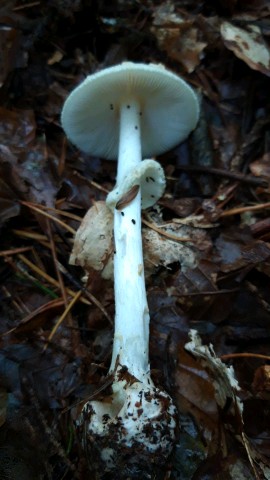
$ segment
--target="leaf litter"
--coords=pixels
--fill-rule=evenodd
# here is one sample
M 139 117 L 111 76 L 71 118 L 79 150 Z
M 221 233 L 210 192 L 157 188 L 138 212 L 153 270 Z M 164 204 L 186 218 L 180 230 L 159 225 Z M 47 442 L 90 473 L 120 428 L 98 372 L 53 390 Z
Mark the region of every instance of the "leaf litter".
M 103 388 L 110 361 L 113 332 L 114 301 L 111 274 L 102 275 L 113 251 L 111 223 L 104 226 L 100 217 L 91 216 L 91 235 L 84 238 L 103 247 L 95 266 L 85 268 L 85 260 L 68 262 L 76 246 L 75 231 L 80 232 L 90 212 L 102 205 L 114 185 L 115 163 L 83 154 L 66 141 L 58 117 L 67 94 L 91 72 L 125 60 L 162 63 L 191 83 L 200 97 L 202 114 L 198 128 L 185 143 L 160 158 L 166 173 L 167 189 L 159 204 L 143 215 L 143 225 L 148 295 L 151 321 L 150 354 L 152 374 L 156 384 L 164 385 L 176 402 L 179 410 L 179 439 L 163 475 L 164 479 L 270 479 L 269 418 L 269 335 L 270 313 L 269 293 L 270 279 L 269 160 L 270 156 L 269 43 L 270 6 L 267 0 L 243 2 L 239 0 L 210 2 L 202 1 L 135 2 L 43 1 L 10 0 L 0 7 L 0 214 L 1 234 L 0 261 L 1 283 L 0 420 L 0 476 L 4 479 L 85 479 L 89 476 L 87 463 L 77 438 L 73 422 L 81 401 L 94 395 Z M 96 478 L 109 478 L 104 471 Z

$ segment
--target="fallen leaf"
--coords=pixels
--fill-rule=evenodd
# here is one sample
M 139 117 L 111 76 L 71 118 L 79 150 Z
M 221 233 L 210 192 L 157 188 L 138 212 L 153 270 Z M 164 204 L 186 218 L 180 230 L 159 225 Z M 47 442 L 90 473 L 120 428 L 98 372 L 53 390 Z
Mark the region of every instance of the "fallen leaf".
M 168 2 L 158 7 L 155 11 L 153 25 L 151 29 L 152 33 L 156 36 L 160 48 L 166 51 L 169 57 L 181 63 L 185 68 L 188 73 L 193 72 L 196 67 L 200 62 L 203 50 L 207 45 L 207 43 L 200 41 L 198 29 L 193 26 L 193 20 L 186 19 L 174 11 L 174 5 Z
M 261 176 L 268 177 L 269 180 L 270 174 L 270 152 L 268 152 L 263 155 L 263 157 L 256 160 L 249 165 L 249 167 L 253 175 L 257 176 Z
M 226 431 L 229 423 L 230 427 L 241 440 L 244 446 L 256 479 L 259 480 L 254 460 L 253 449 L 244 430 L 243 409 L 243 404 L 239 396 L 240 388 L 232 366 L 228 367 L 216 356 L 212 345 L 207 346 L 203 345 L 201 339 L 195 330 L 189 330 L 190 340 L 185 346 L 186 350 L 192 354 L 197 359 L 199 363 L 205 370 L 209 376 L 209 380 L 214 389 L 215 401 L 220 409 L 220 413 L 224 416 L 224 425 Z
M 70 259 L 70 264 L 76 265 L 80 265 L 87 270 L 92 268 L 98 271 L 102 271 L 103 278 L 112 278 L 113 274 L 113 244 L 112 240 L 113 222 L 113 216 L 110 210 L 104 201 L 97 201 L 88 211 L 75 235 L 74 244 Z
M 19 149 L 24 149 L 29 147 L 35 137 L 36 133 L 36 124 L 33 110 L 16 111 L 12 111 L 7 109 L 3 107 L 0 107 L 0 144 L 8 145 L 14 154 Z
M 200 250 L 208 250 L 211 246 L 210 240 L 206 232 L 202 229 L 196 229 L 172 222 L 161 226 L 155 225 L 159 231 L 149 228 L 142 228 L 145 272 L 146 277 L 152 274 L 156 267 L 161 266 L 167 266 L 175 262 L 181 264 L 182 271 L 194 268 L 200 255 Z M 98 201 L 89 209 L 76 233 L 73 248 L 70 259 L 70 263 L 74 265 L 79 265 L 83 267 L 87 270 L 93 269 L 102 272 L 102 277 L 106 279 L 113 279 L 113 216 L 111 212 L 104 201 Z M 187 242 L 181 242 L 182 237 L 187 237 L 192 239 L 192 244 Z M 160 233 L 164 231 L 164 236 Z
M 51 57 L 47 60 L 47 64 L 49 65 L 53 65 L 60 62 L 61 61 L 63 57 L 63 53 L 58 50 L 56 50 Z
M 215 399 L 220 408 L 225 408 L 228 398 L 233 400 L 232 410 L 234 410 L 234 414 L 238 413 L 241 418 L 243 406 L 237 394 L 240 389 L 239 385 L 234 373 L 233 367 L 228 367 L 218 358 L 216 356 L 212 345 L 208 346 L 204 346 L 198 334 L 195 330 L 190 330 L 190 341 L 185 346 L 186 350 L 188 351 L 197 358 L 202 367 L 204 367 L 208 373 L 215 392 Z
M 254 378 L 252 386 L 255 392 L 267 392 L 269 396 L 270 388 L 270 365 L 264 365 L 260 367 L 255 371 Z
M 259 27 L 255 25 L 247 25 L 245 29 L 237 27 L 228 22 L 223 22 L 221 25 L 221 35 L 227 48 L 233 51 L 235 55 L 246 63 L 251 69 L 257 70 L 270 77 L 270 50 L 264 40 Z

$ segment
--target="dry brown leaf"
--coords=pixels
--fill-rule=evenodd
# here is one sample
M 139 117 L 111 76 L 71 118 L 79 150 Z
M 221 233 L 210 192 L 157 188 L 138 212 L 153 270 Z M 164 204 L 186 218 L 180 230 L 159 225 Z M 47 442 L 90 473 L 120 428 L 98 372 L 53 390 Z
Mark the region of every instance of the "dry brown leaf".
M 112 235 L 113 227 L 113 216 L 111 212 L 104 201 L 98 201 L 89 209 L 76 233 L 73 249 L 70 258 L 70 264 L 80 265 L 87 270 L 92 268 L 98 271 L 102 271 L 102 276 L 105 278 L 112 278 L 113 268 L 113 257 L 112 259 L 113 249 Z
M 270 50 L 264 40 L 259 27 L 254 25 L 247 25 L 246 29 L 237 27 L 228 22 L 223 22 L 221 25 L 221 33 L 224 43 L 228 49 L 232 50 L 236 56 L 242 60 L 251 68 L 265 74 L 265 75 L 270 76 Z
M 0 144 L 5 146 L 9 146 L 12 152 L 15 153 L 22 149 L 23 150 L 27 149 L 32 143 L 35 137 L 36 133 L 36 124 L 34 112 L 33 110 L 19 110 L 15 111 L 1 106 L 0 109 Z
M 58 50 L 57 49 L 47 61 L 48 66 L 49 65 L 53 65 L 60 62 L 62 59 L 64 55 L 61 51 Z
M 269 393 L 270 391 L 270 365 L 264 365 L 260 367 L 255 371 L 255 372 L 252 386 L 254 391 L 257 392 Z
M 216 356 L 212 345 L 207 346 L 203 345 L 201 339 L 196 330 L 189 330 L 190 341 L 185 346 L 186 350 L 190 352 L 199 362 L 202 367 L 204 367 L 208 374 L 214 389 L 214 393 L 216 402 L 219 407 L 224 410 L 228 404 L 228 399 L 230 403 L 228 410 L 235 423 L 235 431 L 241 440 L 245 449 L 256 479 L 259 480 L 259 476 L 257 472 L 254 460 L 254 457 L 250 443 L 244 431 L 243 408 L 243 404 L 239 396 L 240 388 L 232 366 L 228 367 Z
M 242 403 L 236 393 L 240 390 L 237 379 L 235 377 L 233 367 L 228 367 L 218 358 L 216 356 L 212 345 L 208 346 L 204 346 L 198 334 L 195 330 L 190 330 L 190 341 L 185 346 L 186 350 L 188 351 L 198 359 L 200 363 L 206 370 L 211 379 L 215 392 L 215 399 L 220 408 L 224 408 L 229 397 L 233 400 L 233 407 L 238 413 L 240 418 L 242 414 Z
M 69 263 L 82 266 L 87 270 L 93 269 L 102 272 L 102 277 L 110 280 L 113 276 L 113 216 L 104 201 L 97 201 L 94 206 L 90 208 L 83 220 L 76 234 L 73 248 Z M 192 237 L 192 243 L 196 245 L 197 249 L 192 246 L 165 237 L 150 228 L 142 228 L 145 271 L 146 276 L 151 275 L 157 266 L 167 266 L 172 263 L 179 262 L 183 271 L 189 268 L 194 268 L 197 263 L 197 258 L 196 251 L 200 251 L 197 245 L 204 245 L 204 249 L 209 247 L 209 240 L 205 231 L 198 229 L 194 230 L 190 227 L 183 226 L 175 223 L 171 223 L 162 226 L 161 230 L 170 235 L 181 238 L 187 235 Z
M 218 409 L 214 395 L 214 389 L 209 376 L 205 370 L 194 357 L 181 348 L 179 351 L 179 358 L 175 375 L 176 397 L 181 411 L 192 413 L 199 425 L 204 425 L 204 434 L 208 439 L 215 435 L 215 429 L 219 422 L 218 415 Z
M 249 165 L 250 170 L 254 176 L 264 176 L 269 178 L 270 176 L 270 152 L 267 152 L 260 158 L 256 160 Z
M 193 21 L 185 18 L 174 12 L 174 5 L 167 3 L 157 8 L 155 12 L 152 30 L 157 39 L 160 48 L 168 53 L 169 57 L 179 62 L 184 66 L 185 70 L 189 73 L 193 72 L 196 67 L 200 62 L 202 52 L 207 45 L 207 43 L 200 41 L 198 37 L 198 29 L 193 26 Z

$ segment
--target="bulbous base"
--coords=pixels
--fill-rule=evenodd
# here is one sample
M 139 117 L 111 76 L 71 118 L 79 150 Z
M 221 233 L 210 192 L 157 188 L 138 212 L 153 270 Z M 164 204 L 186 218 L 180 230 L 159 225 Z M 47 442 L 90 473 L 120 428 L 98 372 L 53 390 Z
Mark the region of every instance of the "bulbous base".
M 177 417 L 177 411 L 170 396 L 165 392 L 151 385 L 147 385 L 136 380 L 128 384 L 123 382 L 113 385 L 113 393 L 99 401 L 92 401 L 85 404 L 77 424 L 91 469 L 99 471 L 101 476 L 107 472 L 117 472 L 116 478 L 159 478 L 153 475 L 154 471 L 161 471 L 172 449 L 176 437 Z

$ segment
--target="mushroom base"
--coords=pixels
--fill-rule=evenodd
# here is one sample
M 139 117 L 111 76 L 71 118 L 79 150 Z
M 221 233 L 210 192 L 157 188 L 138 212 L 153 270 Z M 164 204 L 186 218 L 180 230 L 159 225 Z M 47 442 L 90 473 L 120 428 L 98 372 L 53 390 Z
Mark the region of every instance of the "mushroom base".
M 117 479 L 136 478 L 142 479 L 163 478 L 162 468 L 171 452 L 176 438 L 177 418 L 177 412 L 170 396 L 165 392 L 157 388 L 138 382 L 133 376 L 133 381 L 129 382 L 124 381 L 113 385 L 114 392 L 110 396 L 104 397 L 99 401 L 86 402 L 77 424 L 91 470 L 98 472 L 98 478 L 106 478 L 106 474 L 110 471 L 110 480 L 114 471 Z

